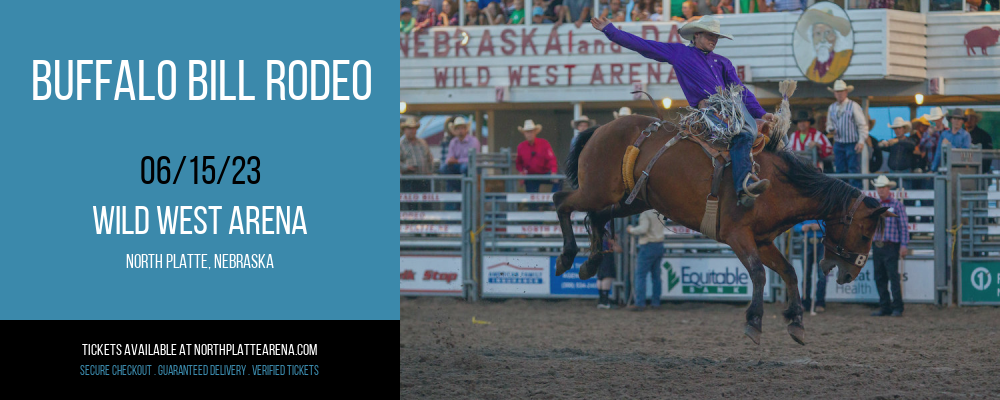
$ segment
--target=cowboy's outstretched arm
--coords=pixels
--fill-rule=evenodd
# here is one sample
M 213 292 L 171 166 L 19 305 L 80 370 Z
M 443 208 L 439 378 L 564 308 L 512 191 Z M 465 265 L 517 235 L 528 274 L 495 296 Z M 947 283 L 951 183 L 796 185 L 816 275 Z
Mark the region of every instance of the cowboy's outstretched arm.
M 735 83 L 743 87 L 743 100 L 747 109 L 754 118 L 761 118 L 767 113 L 759 103 L 754 95 L 742 82 L 736 73 L 735 67 L 727 60 L 725 60 L 726 83 L 730 85 Z
M 651 40 L 646 40 L 638 37 L 630 33 L 619 30 L 612 23 L 608 23 L 601 30 L 609 40 L 631 50 L 635 51 L 647 58 L 662 62 L 673 63 L 677 48 L 681 48 L 685 46 L 677 43 L 663 43 Z

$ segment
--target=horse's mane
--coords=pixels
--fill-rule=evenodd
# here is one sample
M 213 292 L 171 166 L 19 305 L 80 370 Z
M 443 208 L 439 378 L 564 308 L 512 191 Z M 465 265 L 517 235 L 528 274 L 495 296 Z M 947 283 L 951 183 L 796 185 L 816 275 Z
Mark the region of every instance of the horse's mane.
M 784 161 L 785 167 L 779 169 L 783 176 L 785 181 L 797 189 L 802 196 L 816 200 L 819 204 L 818 215 L 829 216 L 839 212 L 844 212 L 851 204 L 854 198 L 863 194 L 860 190 L 839 179 L 829 177 L 813 165 L 788 150 L 777 150 L 772 153 Z M 880 204 L 878 200 L 866 196 L 863 201 L 867 207 L 875 209 L 879 208 Z M 879 218 L 879 226 L 883 219 Z
M 579 158 L 584 147 L 599 126 L 594 126 L 578 134 L 574 141 L 569 154 L 566 160 L 566 181 L 569 182 L 571 187 L 576 188 L 578 187 L 578 180 Z

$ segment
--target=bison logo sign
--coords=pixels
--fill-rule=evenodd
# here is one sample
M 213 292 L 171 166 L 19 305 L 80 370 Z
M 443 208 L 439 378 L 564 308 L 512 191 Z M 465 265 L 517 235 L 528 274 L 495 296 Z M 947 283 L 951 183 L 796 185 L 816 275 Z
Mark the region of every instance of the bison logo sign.
M 985 26 L 984 27 L 970 31 L 964 36 L 964 42 L 968 56 L 976 55 L 976 51 L 975 48 L 980 48 L 982 55 L 987 55 L 987 47 L 995 45 L 1000 37 L 1000 30 L 993 29 L 989 27 Z

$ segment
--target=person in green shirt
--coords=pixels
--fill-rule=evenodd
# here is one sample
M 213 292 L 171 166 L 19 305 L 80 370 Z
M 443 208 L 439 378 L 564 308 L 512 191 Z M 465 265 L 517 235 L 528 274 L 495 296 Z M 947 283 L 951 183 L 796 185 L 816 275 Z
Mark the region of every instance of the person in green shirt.
M 400 11 L 400 33 L 408 34 L 414 29 L 415 21 L 412 17 L 411 10 L 407 7 L 403 7 Z
M 511 11 L 508 24 L 521 24 L 524 17 L 525 12 L 524 7 L 524 0 L 514 0 L 514 9 L 515 10 Z

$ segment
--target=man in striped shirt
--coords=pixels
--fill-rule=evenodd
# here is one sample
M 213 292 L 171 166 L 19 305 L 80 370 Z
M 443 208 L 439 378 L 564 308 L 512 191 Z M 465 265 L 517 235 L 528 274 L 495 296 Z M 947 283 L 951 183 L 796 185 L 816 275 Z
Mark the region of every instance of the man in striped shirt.
M 868 138 L 868 121 L 861 106 L 856 102 L 848 98 L 848 93 L 854 89 L 853 85 L 849 86 L 842 80 L 837 80 L 832 88 L 827 88 L 834 93 L 836 100 L 829 108 L 826 128 L 827 132 L 834 134 L 834 143 L 833 148 L 835 169 L 835 173 L 860 173 L 861 158 L 860 154 Z M 850 179 L 849 183 L 857 188 L 861 188 L 861 181 L 857 179 Z
M 899 259 L 906 257 L 908 251 L 907 247 L 909 239 L 908 222 L 905 207 L 902 202 L 894 198 L 891 191 L 892 182 L 884 175 L 880 175 L 873 183 L 880 199 L 882 207 L 889 207 L 883 228 L 875 233 L 873 240 L 873 249 L 874 277 L 879 297 L 880 310 L 872 314 L 872 316 L 890 316 L 898 317 L 902 315 L 903 307 L 900 274 L 898 270 Z M 888 285 L 891 281 L 891 299 Z

